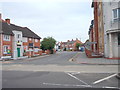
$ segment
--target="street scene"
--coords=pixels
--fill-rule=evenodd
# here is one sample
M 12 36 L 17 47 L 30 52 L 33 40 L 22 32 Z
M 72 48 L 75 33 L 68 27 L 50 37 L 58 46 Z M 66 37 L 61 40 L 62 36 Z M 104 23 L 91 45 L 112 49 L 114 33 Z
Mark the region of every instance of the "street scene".
M 74 89 L 79 89 L 83 88 L 88 89 L 113 90 L 120 90 L 120 69 L 119 71 L 120 63 L 120 26 L 120 0 L 108 0 L 110 1 L 102 0 L 87 0 L 83 1 L 75 0 L 45 0 L 35 1 L 31 0 L 29 3 L 27 0 L 15 2 L 12 0 L 8 1 L 0 1 L 0 86 L 1 90 L 14 89 L 41 89 L 45 88 L 50 89 L 56 89 L 58 88 L 65 89 L 69 88 Z

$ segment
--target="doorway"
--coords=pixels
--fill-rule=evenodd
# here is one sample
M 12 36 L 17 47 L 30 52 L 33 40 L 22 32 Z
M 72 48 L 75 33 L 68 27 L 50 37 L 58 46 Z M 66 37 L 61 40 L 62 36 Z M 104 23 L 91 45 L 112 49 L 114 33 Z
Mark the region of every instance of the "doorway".
M 17 48 L 17 54 L 19 58 L 20 56 L 20 48 Z

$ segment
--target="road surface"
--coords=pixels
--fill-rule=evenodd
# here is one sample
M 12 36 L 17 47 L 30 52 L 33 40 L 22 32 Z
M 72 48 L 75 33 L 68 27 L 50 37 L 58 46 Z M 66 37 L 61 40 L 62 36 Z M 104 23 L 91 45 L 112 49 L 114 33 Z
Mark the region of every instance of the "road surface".
M 2 68 L 2 87 L 5 88 L 112 88 L 117 89 L 119 88 L 118 83 L 120 80 L 116 78 L 116 74 L 118 67 L 119 66 L 113 65 L 86 65 L 78 64 L 74 62 L 70 62 L 70 59 L 76 55 L 78 53 L 76 52 L 58 52 L 57 54 L 44 56 L 35 59 L 27 60 L 18 60 L 10 61 L 7 63 L 3 63 Z

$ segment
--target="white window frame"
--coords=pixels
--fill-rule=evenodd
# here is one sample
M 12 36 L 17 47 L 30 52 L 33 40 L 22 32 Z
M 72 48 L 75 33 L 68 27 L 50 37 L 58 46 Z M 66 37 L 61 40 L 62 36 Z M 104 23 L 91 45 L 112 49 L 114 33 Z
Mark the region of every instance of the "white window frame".
M 118 22 L 120 21 L 120 19 L 119 15 L 120 17 L 119 12 L 120 8 L 115 8 L 117 9 L 113 9 L 112 14 L 113 12 L 113 22 Z M 114 13 L 115 15 L 114 10 L 117 10 L 117 14 L 115 18 L 114 15 Z M 115 20 L 116 20 L 117 21 L 115 21 Z
M 6 41 L 10 41 L 10 35 L 3 35 L 3 40 Z
M 38 39 L 35 39 L 35 42 L 38 42 Z
M 21 38 L 21 34 L 17 34 L 17 37 L 18 39 Z
M 33 39 L 29 38 L 30 41 Z

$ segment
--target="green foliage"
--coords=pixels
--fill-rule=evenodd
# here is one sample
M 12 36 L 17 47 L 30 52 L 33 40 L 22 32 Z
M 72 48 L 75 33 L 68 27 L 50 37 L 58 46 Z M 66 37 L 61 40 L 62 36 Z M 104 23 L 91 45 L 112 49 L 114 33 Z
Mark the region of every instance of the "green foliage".
M 48 50 L 52 51 L 56 43 L 56 40 L 55 39 L 51 37 L 47 37 L 46 39 L 45 37 L 41 43 L 41 49 L 44 50 Z
M 76 47 L 78 51 L 80 49 L 78 48 L 82 45 L 80 43 L 76 43 Z

